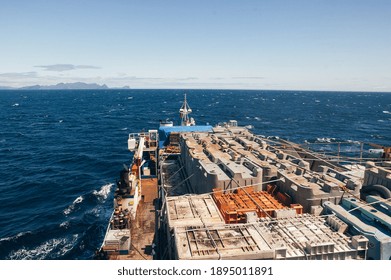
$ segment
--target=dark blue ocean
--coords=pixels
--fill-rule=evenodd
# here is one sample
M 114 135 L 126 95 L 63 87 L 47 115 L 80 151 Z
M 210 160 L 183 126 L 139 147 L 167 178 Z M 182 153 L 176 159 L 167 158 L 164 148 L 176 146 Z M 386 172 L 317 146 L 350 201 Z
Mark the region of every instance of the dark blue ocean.
M 101 244 L 112 209 L 112 202 L 115 182 L 124 164 L 129 164 L 132 155 L 126 150 L 128 133 L 157 128 L 159 120 L 168 118 L 178 122 L 178 111 L 183 100 L 184 90 L 120 90 L 38 91 L 2 90 L 0 94 L 0 259 L 90 259 Z M 321 141 L 362 141 L 391 146 L 391 93 L 378 93 L 274 91 L 216 90 L 187 90 L 187 97 L 197 124 L 213 124 L 235 119 L 242 125 L 252 125 L 254 133 L 269 136 L 276 136 L 301 143 Z

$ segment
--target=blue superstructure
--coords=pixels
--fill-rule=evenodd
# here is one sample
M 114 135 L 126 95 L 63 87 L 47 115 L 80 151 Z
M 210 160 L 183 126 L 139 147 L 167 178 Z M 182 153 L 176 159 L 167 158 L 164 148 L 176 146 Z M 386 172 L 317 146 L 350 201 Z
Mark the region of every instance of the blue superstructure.
M 196 125 L 192 126 L 160 126 L 159 129 L 159 148 L 161 148 L 168 145 L 169 143 L 169 135 L 174 132 L 212 132 L 213 127 L 209 125 Z

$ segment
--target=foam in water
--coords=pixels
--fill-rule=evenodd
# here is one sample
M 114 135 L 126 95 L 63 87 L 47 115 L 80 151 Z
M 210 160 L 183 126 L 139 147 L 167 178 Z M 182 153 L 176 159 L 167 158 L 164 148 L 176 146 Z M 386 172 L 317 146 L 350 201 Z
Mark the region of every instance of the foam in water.
M 69 215 L 75 208 L 75 205 L 81 203 L 83 201 L 83 197 L 81 196 L 80 196 L 76 198 L 70 206 L 63 211 L 63 212 L 65 215 Z
M 101 211 L 97 208 L 93 208 L 93 209 L 86 212 L 86 214 L 88 214 L 92 215 L 96 217 L 99 217 L 99 215 Z
M 19 238 L 20 237 L 21 237 L 26 234 L 31 233 L 31 231 L 27 231 L 25 232 L 21 232 L 14 236 L 6 237 L 0 239 L 0 242 L 14 240 Z
M 107 200 L 108 195 L 110 192 L 111 188 L 114 184 L 112 183 L 108 183 L 110 184 L 103 185 L 99 191 L 94 190 L 93 193 L 93 194 L 99 198 L 101 198 L 105 200 L 106 198 Z
M 347 140 L 348 143 L 359 144 L 357 145 L 361 144 L 360 141 L 351 140 Z
M 71 206 L 73 205 L 70 206 L 62 212 L 66 215 L 69 215 L 72 211 L 74 208 Z
M 61 223 L 60 226 L 62 228 L 68 229 L 66 228 L 68 228 L 70 224 L 69 221 L 65 221 Z
M 336 138 L 330 138 L 324 137 L 322 138 L 317 138 L 317 142 L 324 143 L 331 143 L 331 142 L 336 140 Z
M 81 196 L 77 197 L 74 201 L 73 204 L 77 204 L 82 202 L 83 201 L 83 197 Z
M 23 248 L 16 251 L 11 252 L 8 259 L 15 260 L 39 260 L 46 259 L 49 255 L 53 253 L 58 256 L 63 255 L 72 249 L 77 240 L 78 234 L 74 234 L 72 240 L 68 240 L 67 238 L 57 238 L 51 239 L 47 241 L 32 249 Z

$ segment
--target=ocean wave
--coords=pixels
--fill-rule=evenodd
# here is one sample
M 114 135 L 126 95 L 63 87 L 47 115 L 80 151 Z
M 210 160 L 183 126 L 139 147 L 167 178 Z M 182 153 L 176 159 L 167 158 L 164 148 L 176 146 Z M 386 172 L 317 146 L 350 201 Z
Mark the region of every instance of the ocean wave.
M 333 138 L 324 137 L 320 138 L 316 138 L 316 142 L 321 143 L 331 143 L 336 141 L 336 138 Z
M 85 216 L 89 216 L 89 217 L 93 216 L 97 218 L 98 217 L 100 216 L 101 211 L 102 210 L 96 207 L 95 208 L 91 208 L 93 209 L 87 211 L 84 215 Z
M 67 239 L 64 238 L 60 239 L 52 239 L 45 242 L 33 249 L 30 249 L 22 248 L 16 251 L 11 252 L 9 256 L 9 259 L 14 260 L 31 260 L 33 259 L 38 260 L 42 260 L 43 259 L 50 254 L 53 250 L 59 246 L 63 246 L 66 244 L 66 240 Z
M 67 215 L 68 215 L 75 210 L 75 206 L 83 201 L 83 196 L 80 196 L 76 198 L 70 206 L 63 211 L 64 214 Z
M 111 190 L 111 187 L 115 184 L 111 183 L 108 183 L 110 184 L 103 185 L 100 189 L 99 191 L 95 190 L 93 191 L 93 195 L 104 200 L 106 200 Z
M 385 114 L 391 114 L 391 112 L 389 111 L 383 110 L 385 111 L 381 111 Z
M 70 222 L 69 221 L 65 221 L 60 224 L 60 228 L 65 228 L 65 229 L 69 228 Z
M 7 241 L 15 240 L 27 234 L 31 234 L 31 231 L 27 231 L 25 232 L 21 232 L 16 235 L 8 237 L 5 237 L 0 239 L 0 242 Z
M 383 135 L 375 134 L 371 134 L 371 137 L 375 139 L 384 139 L 385 137 Z
M 81 196 L 78 197 L 74 200 L 73 204 L 81 203 L 83 201 L 83 197 Z
M 359 141 L 351 140 L 347 140 L 348 143 L 357 144 L 361 144 L 361 142 Z
M 67 238 L 55 238 L 44 242 L 38 246 L 32 249 L 27 249 L 29 248 L 24 247 L 16 251 L 12 251 L 9 256 L 9 259 L 14 260 L 41 260 L 49 258 L 51 259 L 65 255 L 68 252 L 73 248 L 77 240 L 78 234 L 73 235 L 71 240 Z

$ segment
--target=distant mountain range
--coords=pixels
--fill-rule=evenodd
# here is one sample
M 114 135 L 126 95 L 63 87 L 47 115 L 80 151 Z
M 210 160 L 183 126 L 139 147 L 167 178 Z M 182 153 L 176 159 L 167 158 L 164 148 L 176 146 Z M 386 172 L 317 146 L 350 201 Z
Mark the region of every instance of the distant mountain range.
M 21 89 L 33 90 L 46 89 L 54 89 L 58 90 L 63 89 L 68 89 L 72 90 L 77 89 L 108 89 L 107 85 L 103 84 L 104 85 L 100 85 L 95 83 L 90 83 L 76 82 L 74 83 L 59 83 L 55 85 L 42 86 L 40 85 L 29 86 L 20 88 Z
M 73 82 L 75 83 L 59 83 L 55 85 L 45 85 L 47 86 L 39 85 L 28 86 L 17 88 L 0 86 L 0 90 L 3 89 L 10 89 L 31 90 L 69 90 L 84 89 L 88 90 L 95 89 L 109 89 L 109 88 L 106 84 L 101 85 L 94 83 Z M 126 86 L 122 88 L 125 89 L 130 88 Z

